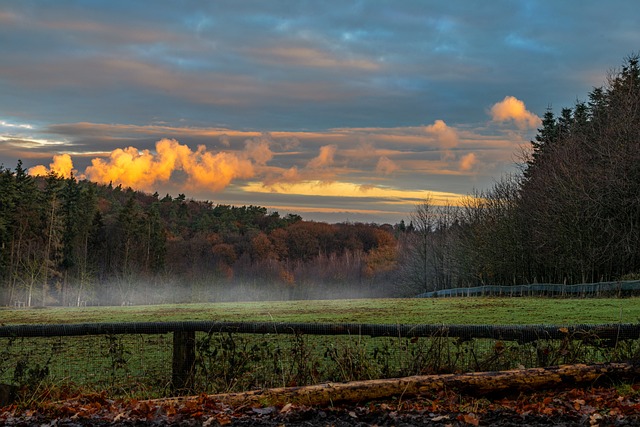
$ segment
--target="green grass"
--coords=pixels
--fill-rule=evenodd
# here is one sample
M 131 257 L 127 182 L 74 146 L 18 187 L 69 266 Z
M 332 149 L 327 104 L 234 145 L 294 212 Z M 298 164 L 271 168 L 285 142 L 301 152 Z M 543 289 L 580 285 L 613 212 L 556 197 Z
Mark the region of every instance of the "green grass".
M 636 323 L 640 321 L 640 298 L 555 299 L 551 298 L 479 298 L 425 299 L 377 299 L 226 303 L 104 307 L 62 308 L 0 309 L 0 324 L 123 322 L 181 321 L 200 320 L 223 321 L 326 322 L 381 323 L 392 324 L 587 324 L 610 323 Z
M 447 337 L 405 338 L 353 336 L 300 336 L 277 334 L 261 335 L 217 333 L 210 335 L 201 332 L 197 334 L 198 355 L 196 392 L 223 392 L 324 382 L 464 371 L 511 369 L 521 365 L 527 367 L 566 363 L 588 363 L 599 361 L 635 360 L 640 356 L 640 344 L 637 340 L 617 343 L 612 347 L 585 340 L 545 340 L 524 344 L 484 339 L 463 341 Z M 639 298 L 613 299 L 486 298 L 455 298 L 451 299 L 382 299 L 196 304 L 115 307 L 0 309 L 0 324 L 175 321 L 196 320 L 234 321 L 395 323 L 412 324 L 561 324 L 636 323 L 640 317 Z M 172 344 L 172 334 L 153 335 L 132 334 L 113 336 L 91 336 L 48 338 L 0 338 L 0 382 L 13 383 L 23 387 L 25 399 L 42 389 L 59 391 L 50 395 L 62 398 L 66 390 L 88 392 L 106 391 L 113 396 L 144 398 L 170 395 Z

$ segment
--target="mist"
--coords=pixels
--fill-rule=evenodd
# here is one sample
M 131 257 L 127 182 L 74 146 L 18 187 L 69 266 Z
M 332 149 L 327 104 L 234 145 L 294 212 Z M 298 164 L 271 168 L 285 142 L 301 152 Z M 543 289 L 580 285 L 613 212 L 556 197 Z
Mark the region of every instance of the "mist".
M 390 297 L 394 294 L 393 289 L 378 286 L 371 288 L 352 287 L 333 283 L 316 283 L 297 286 L 289 286 L 284 284 L 270 283 L 259 280 L 227 282 L 204 277 L 187 279 L 159 277 L 155 279 L 110 280 L 89 291 L 85 297 L 89 297 L 83 305 L 96 306 L 116 306 L 178 304 L 236 302 L 276 301 L 351 299 Z M 74 298 L 69 305 L 77 305 Z

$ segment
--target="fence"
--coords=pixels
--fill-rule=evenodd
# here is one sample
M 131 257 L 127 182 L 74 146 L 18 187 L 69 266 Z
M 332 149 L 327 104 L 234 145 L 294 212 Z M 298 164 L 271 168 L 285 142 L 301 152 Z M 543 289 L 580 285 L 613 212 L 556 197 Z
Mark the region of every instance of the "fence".
M 560 296 L 590 296 L 613 295 L 627 295 L 640 294 L 640 280 L 633 281 L 623 281 L 577 284 L 573 285 L 555 284 L 536 284 L 507 286 L 489 285 L 474 287 L 449 289 L 427 292 L 417 295 L 418 298 L 451 297 L 490 296 L 530 296 L 537 295 Z
M 188 393 L 236 391 L 261 388 L 436 373 L 506 369 L 574 363 L 610 362 L 636 360 L 640 357 L 640 325 L 630 324 L 554 326 L 428 325 L 393 325 L 294 323 L 190 322 L 164 323 L 115 323 L 1 326 L 0 328 L 0 382 L 24 387 L 79 389 L 84 392 L 107 391 L 110 395 L 146 398 Z

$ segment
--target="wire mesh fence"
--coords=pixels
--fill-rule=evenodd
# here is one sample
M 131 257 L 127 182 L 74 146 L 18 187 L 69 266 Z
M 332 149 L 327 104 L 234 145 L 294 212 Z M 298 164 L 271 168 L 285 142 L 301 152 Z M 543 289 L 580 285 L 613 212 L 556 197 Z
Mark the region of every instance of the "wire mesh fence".
M 65 325 L 17 325 L 0 327 L 0 382 L 24 388 L 51 386 L 87 392 L 105 392 L 114 397 L 152 398 L 187 393 L 213 393 L 308 384 L 443 373 L 513 369 L 576 363 L 635 361 L 640 357 L 640 324 L 554 326 L 430 325 L 393 325 L 294 323 L 185 322 L 170 323 L 128 323 Z
M 636 295 L 640 294 L 640 280 L 634 280 L 632 281 L 621 281 L 577 284 L 573 285 L 536 283 L 536 284 L 506 286 L 492 285 L 488 285 L 473 287 L 446 289 L 422 293 L 415 297 L 421 298 L 450 297 L 491 296 L 565 296 L 572 297 L 581 296 L 585 297 L 594 296 L 619 296 Z

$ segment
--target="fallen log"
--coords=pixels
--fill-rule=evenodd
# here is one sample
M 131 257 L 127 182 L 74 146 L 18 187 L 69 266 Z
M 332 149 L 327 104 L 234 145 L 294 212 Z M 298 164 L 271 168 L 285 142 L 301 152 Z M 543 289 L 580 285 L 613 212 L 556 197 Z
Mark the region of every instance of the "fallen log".
M 449 389 L 473 395 L 483 395 L 491 393 L 503 393 L 515 391 L 524 392 L 578 385 L 592 384 L 604 379 L 631 380 L 640 375 L 640 366 L 628 363 L 604 363 L 587 365 L 583 364 L 489 372 L 416 376 L 400 378 L 357 381 L 342 383 L 328 383 L 308 386 L 276 388 L 236 393 L 207 395 L 206 400 L 221 402 L 233 407 L 246 406 L 280 406 L 288 403 L 313 406 L 325 406 L 339 402 L 348 402 L 355 403 L 398 396 L 431 396 L 444 389 Z M 192 399 L 202 399 L 203 396 L 152 400 L 157 404 L 177 404 Z

